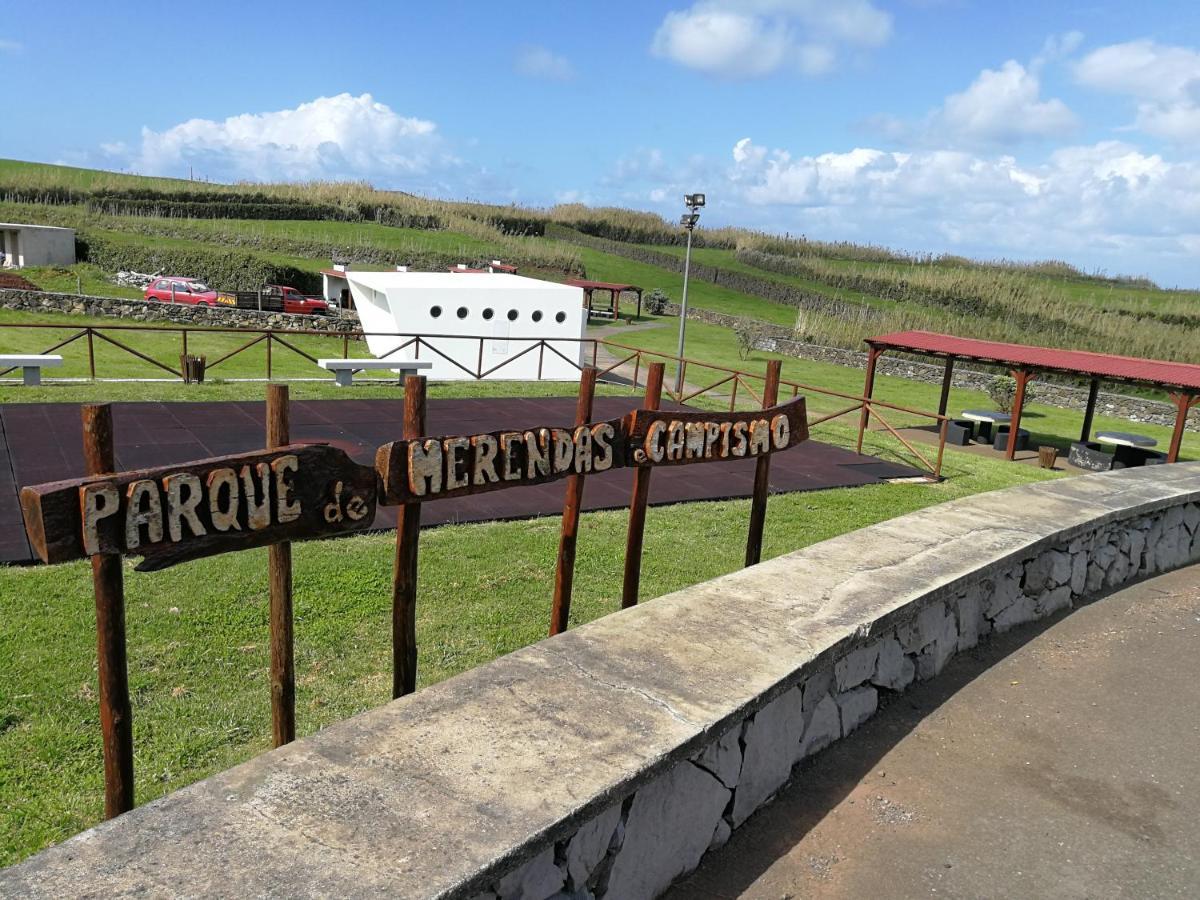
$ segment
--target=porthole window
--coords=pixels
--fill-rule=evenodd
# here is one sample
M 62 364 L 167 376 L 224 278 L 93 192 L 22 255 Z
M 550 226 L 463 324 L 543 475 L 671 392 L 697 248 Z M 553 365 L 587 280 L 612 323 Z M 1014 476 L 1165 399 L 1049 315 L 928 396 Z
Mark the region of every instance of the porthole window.
M 483 319 L 487 320 L 491 320 L 494 315 L 494 310 L 490 308 L 485 308 L 482 313 Z
M 555 319 L 556 323 L 562 324 L 566 319 L 566 313 L 561 311 L 556 314 Z
M 465 319 L 468 315 L 468 308 L 464 306 L 458 308 L 456 312 L 458 319 Z
M 540 322 L 543 316 L 542 312 L 539 310 L 533 312 L 531 317 L 534 322 Z
M 510 309 L 507 314 L 507 318 L 511 321 L 515 321 L 518 317 L 518 311 L 514 309 Z
M 430 308 L 430 314 L 432 318 L 438 318 L 442 313 L 442 308 L 437 305 Z

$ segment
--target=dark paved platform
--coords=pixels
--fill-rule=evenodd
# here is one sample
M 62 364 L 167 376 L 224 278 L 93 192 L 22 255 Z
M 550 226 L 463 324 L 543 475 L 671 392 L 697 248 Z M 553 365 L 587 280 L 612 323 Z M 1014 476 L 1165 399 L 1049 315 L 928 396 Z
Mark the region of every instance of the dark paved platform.
M 264 404 L 260 402 L 185 403 L 141 402 L 113 404 L 117 467 L 122 470 L 169 464 L 262 448 L 264 432 Z M 72 404 L 0 404 L 0 562 L 23 562 L 33 558 L 24 534 L 18 499 L 19 486 L 83 475 L 79 406 Z M 403 400 L 344 400 L 294 401 L 291 410 L 291 435 L 294 442 L 326 442 L 342 448 L 360 463 L 372 464 L 376 447 L 402 436 Z M 775 493 L 872 484 L 889 478 L 919 475 L 915 470 L 810 440 L 773 458 L 770 487 Z M 428 403 L 428 423 L 430 434 L 462 434 L 542 426 L 564 426 L 574 422 L 575 397 L 436 400 Z M 425 504 L 421 523 L 428 525 L 560 514 L 565 485 L 553 483 Z M 652 504 L 750 496 L 755 466 L 751 459 L 656 470 L 649 495 Z M 632 469 L 620 469 L 587 478 L 583 507 L 588 510 L 627 507 L 632 486 Z M 617 418 L 636 406 L 630 398 L 603 397 L 595 399 L 594 421 Z M 395 527 L 395 508 L 381 507 L 375 523 L 378 528 Z

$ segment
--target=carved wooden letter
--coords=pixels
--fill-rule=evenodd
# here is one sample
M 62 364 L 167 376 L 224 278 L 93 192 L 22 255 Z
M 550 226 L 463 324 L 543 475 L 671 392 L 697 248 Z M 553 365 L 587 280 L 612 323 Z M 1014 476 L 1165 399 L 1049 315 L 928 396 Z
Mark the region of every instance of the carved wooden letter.
M 573 437 L 569 431 L 556 428 L 552 430 L 554 440 L 554 448 L 553 471 L 557 474 L 568 472 L 571 468 L 574 449 Z
M 287 477 L 287 472 L 297 472 L 299 468 L 299 461 L 297 456 L 290 454 L 279 457 L 271 463 L 275 478 L 276 515 L 278 523 L 283 524 L 297 520 L 301 514 L 301 504 L 292 499 L 293 485 Z
M 131 550 L 141 546 L 141 527 L 146 526 L 148 544 L 162 541 L 163 534 L 162 509 L 157 483 L 149 480 L 138 480 L 129 484 L 127 491 L 126 532 L 126 547 Z
M 214 528 L 218 531 L 241 530 L 238 514 L 240 499 L 239 483 L 235 471 L 230 468 L 219 468 L 210 472 L 207 479 L 210 518 Z M 222 490 L 226 498 L 222 501 Z
M 202 485 L 198 477 L 190 473 L 176 473 L 163 478 L 163 485 L 167 499 L 167 528 L 170 539 L 177 542 L 183 539 L 183 522 L 186 521 L 194 536 L 202 536 L 207 533 L 196 512 L 203 498 Z
M 424 496 L 428 493 L 436 494 L 442 491 L 442 447 L 440 441 L 433 439 L 423 441 L 417 440 L 408 443 L 408 476 L 410 489 L 415 496 Z
M 245 465 L 241 468 L 240 475 L 245 500 L 248 526 L 251 531 L 263 530 L 269 526 L 271 521 L 270 496 L 270 466 L 266 462 Z M 255 470 L 258 476 L 258 485 L 255 484 Z M 261 499 L 258 493 L 261 488 Z
M 100 553 L 100 548 L 97 527 L 100 520 L 119 512 L 120 495 L 115 486 L 107 483 L 85 485 L 80 490 L 80 495 L 83 531 L 83 541 L 85 552 L 89 555 Z
M 508 481 L 519 480 L 521 476 L 521 463 L 519 457 L 520 449 L 523 445 L 523 435 L 518 432 L 502 432 L 500 436 L 501 475 L 503 480 Z
M 616 435 L 614 427 L 607 423 L 601 423 L 591 428 L 592 444 L 592 469 L 596 472 L 608 471 L 612 466 L 614 459 L 613 441 Z
M 498 441 L 489 434 L 481 434 L 472 438 L 475 450 L 473 464 L 473 484 L 477 486 L 500 481 L 495 469 L 495 464 L 498 452 Z
M 772 419 L 771 424 L 772 446 L 777 450 L 788 448 L 790 437 L 790 423 L 786 415 L 780 414 Z
M 524 435 L 526 452 L 526 477 L 530 479 L 549 476 L 552 468 L 553 442 L 550 430 L 546 428 L 540 428 L 535 431 L 526 431 Z
M 770 449 L 771 433 L 770 423 L 765 419 L 757 419 L 752 422 L 750 428 L 750 455 L 758 455 L 768 453 Z
M 574 469 L 576 473 L 585 474 L 591 469 L 592 457 L 592 438 L 591 429 L 587 426 L 580 426 L 575 429 L 573 439 L 575 449 Z
M 658 463 L 664 460 L 666 451 L 665 440 L 667 425 L 666 421 L 656 420 L 648 428 L 643 447 L 646 457 L 652 462 Z
M 451 490 L 467 487 L 469 482 L 467 453 L 470 446 L 470 439 L 466 437 L 447 438 L 443 443 L 446 467 L 445 485 L 447 490 Z

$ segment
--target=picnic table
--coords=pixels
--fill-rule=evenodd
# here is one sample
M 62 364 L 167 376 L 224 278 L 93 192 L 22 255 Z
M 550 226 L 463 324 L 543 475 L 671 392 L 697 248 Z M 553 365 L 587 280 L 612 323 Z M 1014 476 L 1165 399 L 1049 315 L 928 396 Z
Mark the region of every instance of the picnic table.
M 964 410 L 961 414 L 962 419 L 977 423 L 979 430 L 978 439 L 984 443 L 993 443 L 993 433 L 992 429 L 994 425 L 1011 423 L 1011 414 L 998 411 L 984 410 Z
M 1146 448 L 1157 446 L 1157 440 L 1146 436 L 1133 433 L 1112 431 L 1098 432 L 1094 437 L 1097 442 L 1113 445 Z

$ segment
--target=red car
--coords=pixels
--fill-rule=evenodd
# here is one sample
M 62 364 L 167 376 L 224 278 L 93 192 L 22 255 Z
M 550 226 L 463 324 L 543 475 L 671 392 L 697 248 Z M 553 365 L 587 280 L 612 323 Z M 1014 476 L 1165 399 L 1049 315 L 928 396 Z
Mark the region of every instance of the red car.
M 329 304 L 323 299 L 306 296 L 293 287 L 281 285 L 264 285 L 264 296 L 277 297 L 282 298 L 283 312 L 294 314 L 314 314 L 323 315 L 329 312 Z
M 154 279 L 144 290 L 144 299 L 163 302 L 206 306 L 218 306 L 218 294 L 198 279 L 185 277 L 167 276 Z

